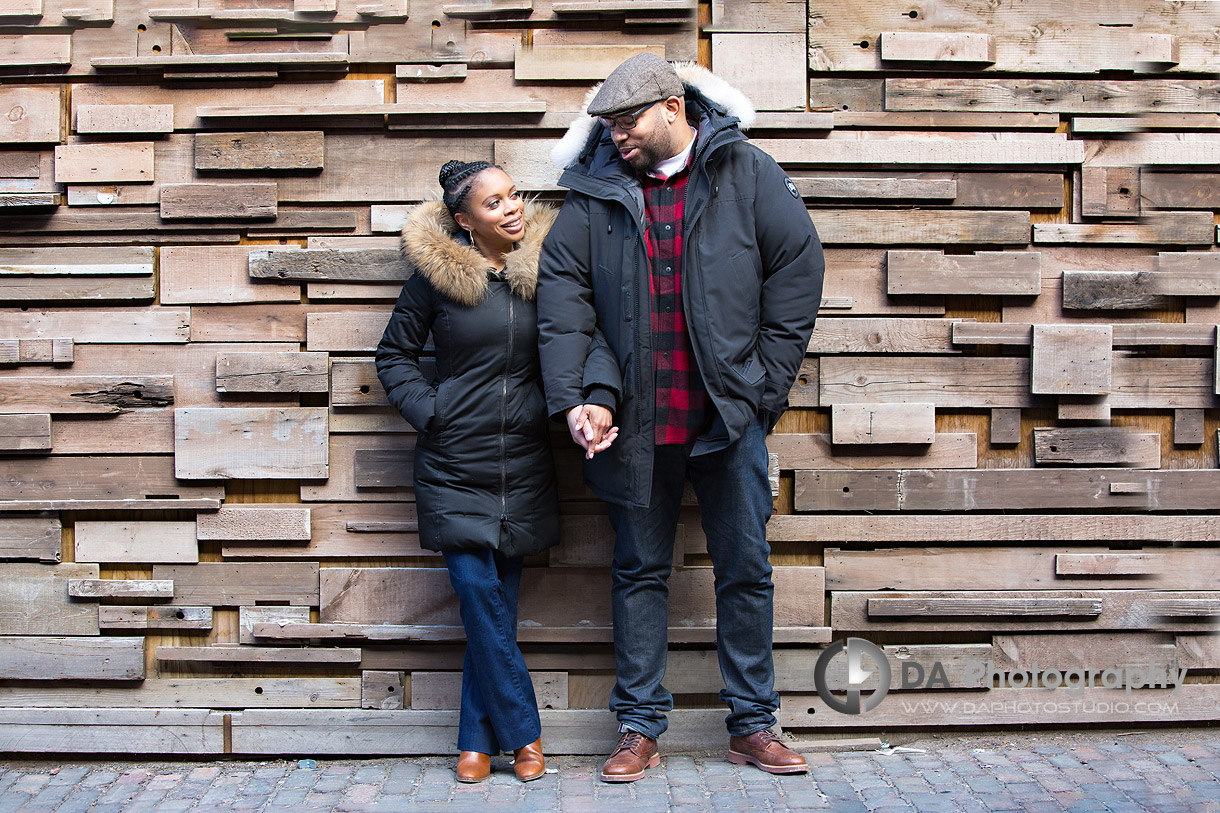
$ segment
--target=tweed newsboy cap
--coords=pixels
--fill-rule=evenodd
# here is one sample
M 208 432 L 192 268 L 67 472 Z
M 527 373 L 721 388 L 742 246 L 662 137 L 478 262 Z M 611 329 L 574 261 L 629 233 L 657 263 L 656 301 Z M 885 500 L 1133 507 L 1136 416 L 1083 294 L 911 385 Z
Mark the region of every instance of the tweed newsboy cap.
M 652 53 L 641 53 L 624 61 L 611 73 L 588 106 L 588 115 L 599 116 L 633 110 L 647 104 L 675 96 L 682 97 L 684 92 L 682 83 L 671 64 L 661 57 Z

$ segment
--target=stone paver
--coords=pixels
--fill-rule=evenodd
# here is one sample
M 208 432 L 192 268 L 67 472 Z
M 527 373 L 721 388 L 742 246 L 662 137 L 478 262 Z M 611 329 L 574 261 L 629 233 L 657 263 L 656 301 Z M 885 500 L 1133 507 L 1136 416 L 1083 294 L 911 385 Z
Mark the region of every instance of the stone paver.
M 347 760 L 283 760 L 162 763 L 11 761 L 0 765 L 0 813 L 140 813 L 204 813 L 208 811 L 382 813 L 408 810 L 453 813 L 500 811 L 588 813 L 629 807 L 644 811 L 868 811 L 878 813 L 960 811 L 1034 813 L 1060 811 L 1136 811 L 1220 813 L 1220 736 L 1201 729 L 1117 737 L 1105 733 L 1017 735 L 959 740 L 943 737 L 892 750 L 809 754 L 810 774 L 779 777 L 725 762 L 720 754 L 670 755 L 637 784 L 610 785 L 597 780 L 597 757 L 552 757 L 546 777 L 529 784 L 518 783 L 506 758 L 493 759 L 493 779 L 475 786 L 454 783 L 451 758 Z

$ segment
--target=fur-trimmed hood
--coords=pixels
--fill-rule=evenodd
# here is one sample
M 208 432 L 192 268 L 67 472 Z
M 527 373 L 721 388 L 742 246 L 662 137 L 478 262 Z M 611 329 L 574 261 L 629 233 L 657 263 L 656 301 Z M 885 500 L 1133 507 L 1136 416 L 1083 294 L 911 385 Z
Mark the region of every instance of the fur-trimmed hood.
M 488 287 L 488 260 L 472 246 L 457 239 L 460 228 L 441 201 L 428 201 L 413 207 L 408 214 L 401 236 L 402 251 L 409 262 L 441 294 L 466 307 L 478 304 L 485 297 Z M 557 215 L 557 210 L 546 204 L 527 202 L 525 206 L 525 235 L 506 259 L 504 273 L 512 291 L 523 299 L 534 300 L 539 259 L 543 242 Z
M 688 62 L 674 63 L 674 68 L 684 85 L 697 91 L 708 100 L 722 108 L 727 114 L 739 120 L 739 128 L 744 131 L 753 124 L 756 112 L 747 97 L 721 77 L 696 64 Z M 551 161 L 561 168 L 566 168 L 576 161 L 585 147 L 598 122 L 596 118 L 587 115 L 588 106 L 601 87 L 600 83 L 590 90 L 586 97 L 583 110 L 587 113 L 572 123 L 566 133 L 550 153 Z

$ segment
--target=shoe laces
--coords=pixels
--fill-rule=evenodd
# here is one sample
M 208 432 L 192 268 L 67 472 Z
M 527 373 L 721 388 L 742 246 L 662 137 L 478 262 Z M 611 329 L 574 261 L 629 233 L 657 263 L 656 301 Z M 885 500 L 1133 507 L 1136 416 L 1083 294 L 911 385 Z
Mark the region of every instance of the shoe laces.
M 623 732 L 616 748 L 616 752 L 626 750 L 638 754 L 637 747 L 641 745 L 646 738 L 643 734 L 633 730 L 628 730 Z
M 764 747 L 772 743 L 778 743 L 783 745 L 783 742 L 779 736 L 770 728 L 765 728 L 755 733 Z

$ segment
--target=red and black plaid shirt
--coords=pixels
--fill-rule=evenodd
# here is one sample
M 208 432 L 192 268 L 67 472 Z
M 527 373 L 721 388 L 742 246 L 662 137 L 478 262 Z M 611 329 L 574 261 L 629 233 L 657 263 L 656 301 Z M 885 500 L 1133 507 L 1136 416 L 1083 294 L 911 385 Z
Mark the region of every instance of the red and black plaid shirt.
M 655 444 L 659 445 L 691 443 L 703 430 L 708 399 L 692 348 L 682 303 L 683 209 L 690 164 L 689 157 L 686 167 L 665 180 L 647 175 L 641 176 L 646 212 L 646 243 L 650 265 L 651 319 L 656 402 Z

